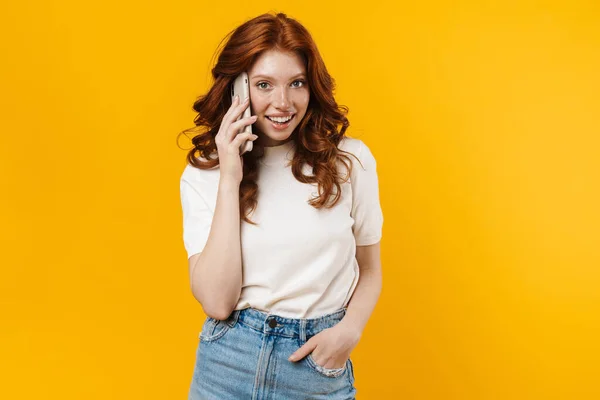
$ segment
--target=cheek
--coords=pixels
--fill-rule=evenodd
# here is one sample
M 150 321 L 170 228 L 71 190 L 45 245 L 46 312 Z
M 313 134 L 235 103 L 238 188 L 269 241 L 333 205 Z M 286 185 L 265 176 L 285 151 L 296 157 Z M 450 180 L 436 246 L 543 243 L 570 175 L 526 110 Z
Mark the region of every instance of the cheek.
M 250 92 L 249 90 L 251 107 L 253 110 L 257 110 L 261 108 L 264 101 L 263 99 L 262 101 L 260 94 L 255 91 L 253 87 L 250 87 Z
M 297 106 L 298 107 L 302 107 L 300 108 L 305 109 L 307 107 L 309 102 L 310 96 L 309 92 L 308 91 L 303 93 L 299 93 L 294 97 L 294 101 Z
M 253 113 L 257 113 L 262 114 L 268 106 L 268 102 L 264 101 L 264 100 L 257 96 L 253 97 L 252 96 L 250 100 L 251 104 L 251 108 L 253 112 Z

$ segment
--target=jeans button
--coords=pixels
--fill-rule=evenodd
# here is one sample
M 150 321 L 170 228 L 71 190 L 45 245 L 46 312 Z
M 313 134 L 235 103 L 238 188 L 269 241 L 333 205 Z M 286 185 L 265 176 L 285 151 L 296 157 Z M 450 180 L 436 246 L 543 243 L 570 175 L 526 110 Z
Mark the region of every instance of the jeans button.
M 271 328 L 275 328 L 277 325 L 277 321 L 275 319 L 271 319 L 268 323 Z

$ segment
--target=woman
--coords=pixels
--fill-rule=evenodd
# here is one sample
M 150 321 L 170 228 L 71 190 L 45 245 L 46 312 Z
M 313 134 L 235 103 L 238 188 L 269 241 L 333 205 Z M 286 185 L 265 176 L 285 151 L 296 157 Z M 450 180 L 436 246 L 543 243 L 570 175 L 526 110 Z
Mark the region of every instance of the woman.
M 375 159 L 363 141 L 343 136 L 348 124 L 346 107 L 338 107 L 332 95 L 334 84 L 308 31 L 296 21 L 281 13 L 260 15 L 236 28 L 223 48 L 212 71 L 214 82 L 207 94 L 195 101 L 196 125 L 205 131 L 195 136 L 181 180 L 185 248 L 188 254 L 192 294 L 201 304 L 207 316 L 200 335 L 189 399 L 355 399 L 354 376 L 350 353 L 357 344 L 382 288 L 379 249 L 383 220 L 379 199 Z M 245 70 L 249 75 L 250 101 L 231 100 L 229 88 L 236 76 Z M 253 141 L 253 150 L 240 156 L 240 148 L 246 140 Z M 252 117 L 238 119 L 251 104 Z M 251 124 L 254 134 L 237 132 Z

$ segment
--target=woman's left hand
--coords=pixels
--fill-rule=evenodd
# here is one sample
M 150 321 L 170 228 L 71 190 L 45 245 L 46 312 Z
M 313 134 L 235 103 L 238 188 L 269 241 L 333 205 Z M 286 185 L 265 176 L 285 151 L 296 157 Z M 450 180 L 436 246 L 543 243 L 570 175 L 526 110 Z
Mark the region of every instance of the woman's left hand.
M 360 339 L 362 332 L 350 325 L 345 324 L 341 321 L 333 327 L 325 329 L 312 337 L 302 346 L 290 356 L 289 361 L 297 361 L 312 353 L 312 357 L 315 362 L 321 366 L 328 369 L 335 369 L 344 367 L 352 351 Z

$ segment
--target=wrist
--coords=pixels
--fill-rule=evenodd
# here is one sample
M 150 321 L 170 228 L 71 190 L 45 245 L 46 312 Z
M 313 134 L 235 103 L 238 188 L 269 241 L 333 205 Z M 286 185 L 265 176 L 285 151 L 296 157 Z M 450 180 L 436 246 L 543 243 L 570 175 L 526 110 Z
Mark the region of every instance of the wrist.
M 358 341 L 362 335 L 363 329 L 364 327 L 360 324 L 349 318 L 345 317 L 337 324 L 339 328 L 347 332 L 352 332 L 354 337 L 355 336 Z
M 232 190 L 239 190 L 240 186 L 240 182 L 239 182 L 232 178 L 229 178 L 225 177 L 219 181 L 219 190 L 223 190 L 227 191 Z

